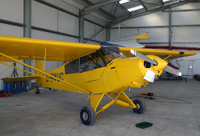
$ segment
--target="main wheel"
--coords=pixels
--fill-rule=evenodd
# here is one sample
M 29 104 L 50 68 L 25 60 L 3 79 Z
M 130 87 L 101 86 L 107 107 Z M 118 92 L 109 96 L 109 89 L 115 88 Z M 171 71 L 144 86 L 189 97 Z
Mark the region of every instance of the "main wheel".
M 38 94 L 40 93 L 40 90 L 37 86 L 35 89 L 35 93 Z
M 88 125 L 93 125 L 96 119 L 96 114 L 92 108 L 90 107 L 83 107 L 80 112 L 80 118 L 83 124 Z
M 146 109 L 146 105 L 144 101 L 145 100 L 139 99 L 135 99 L 134 101 L 133 99 L 133 103 L 137 106 L 137 108 L 133 108 L 133 111 L 138 114 L 143 114 L 144 113 Z

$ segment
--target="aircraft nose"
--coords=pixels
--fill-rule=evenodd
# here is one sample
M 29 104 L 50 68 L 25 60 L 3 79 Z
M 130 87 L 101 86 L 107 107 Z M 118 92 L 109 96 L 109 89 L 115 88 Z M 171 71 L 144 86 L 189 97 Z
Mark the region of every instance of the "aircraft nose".
M 158 64 L 156 65 L 158 66 L 153 66 L 157 69 L 155 70 L 162 70 L 168 65 L 168 61 L 167 63 L 166 61 L 162 59 L 157 57 L 155 60 L 155 62 L 156 60 Z

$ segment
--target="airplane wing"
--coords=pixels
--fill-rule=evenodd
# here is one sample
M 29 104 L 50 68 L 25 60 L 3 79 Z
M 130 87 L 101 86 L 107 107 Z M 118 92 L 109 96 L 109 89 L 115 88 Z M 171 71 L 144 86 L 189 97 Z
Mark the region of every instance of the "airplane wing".
M 179 58 L 189 56 L 195 55 L 197 53 L 191 52 L 176 51 L 162 50 L 153 49 L 137 48 L 133 48 L 119 47 L 122 52 L 128 57 L 130 57 L 134 55 L 132 54 L 131 54 L 130 50 L 134 50 L 141 53 L 145 55 L 154 55 L 158 56 L 163 59 L 168 60 L 176 59 Z
M 44 57 L 48 61 L 71 61 L 96 51 L 97 50 L 102 46 L 98 45 L 86 44 L 78 43 L 66 42 L 58 41 L 46 40 L 27 38 L 18 37 L 6 36 L 0 36 L 0 52 L 4 54 L 12 57 L 16 59 L 31 60 L 44 60 Z M 0 61 L 9 61 L 8 59 L 2 56 L 0 56 Z M 46 52 L 46 56 L 45 56 L 45 52 Z
M 97 50 L 101 48 L 101 46 L 99 45 L 85 44 L 81 43 L 65 42 L 61 41 L 45 40 L 29 38 L 16 37 L 8 36 L 0 36 L 0 53 L 2 53 L 12 57 L 16 59 L 39 60 L 44 60 L 44 58 L 48 61 L 71 61 L 96 51 Z M 141 53 L 145 55 L 156 55 L 164 59 L 169 60 L 187 56 L 195 55 L 197 53 L 191 52 L 170 51 L 164 50 L 149 49 L 139 48 L 133 48 L 119 47 L 122 52 L 128 57 L 133 56 L 130 52 L 131 49 Z M 10 60 L 2 56 L 0 56 L 0 61 L 10 61 Z M 45 55 L 46 52 L 46 57 Z

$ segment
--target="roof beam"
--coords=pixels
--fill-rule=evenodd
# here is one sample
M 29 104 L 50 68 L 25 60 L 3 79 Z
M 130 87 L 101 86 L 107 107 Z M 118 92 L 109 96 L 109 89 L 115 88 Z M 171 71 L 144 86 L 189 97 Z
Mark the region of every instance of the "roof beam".
M 143 0 L 138 0 L 139 3 L 144 7 L 145 11 L 148 11 L 147 7 L 145 5 L 142 1 Z
M 160 11 L 164 11 L 163 10 L 179 6 L 195 1 L 196 0 L 189 0 L 185 1 L 177 2 L 173 4 L 167 4 L 158 8 L 152 9 L 145 12 L 140 12 L 136 14 L 132 14 L 130 17 L 130 15 L 118 18 L 117 19 L 112 21 L 110 25 L 111 27 L 117 24 L 127 20 L 135 18 L 146 15 Z
M 113 19 L 116 18 L 116 17 L 106 11 L 102 9 L 98 9 L 102 14 L 106 15 L 109 19 Z M 88 0 L 81 0 L 83 1 L 89 5 L 90 6 L 96 5 Z
M 95 10 L 99 9 L 99 8 L 112 3 L 119 1 L 120 0 L 109 0 L 95 4 L 91 6 L 89 6 L 83 9 L 82 11 L 82 15 L 85 15 Z
M 121 4 L 118 2 L 115 3 L 119 5 L 119 6 L 125 13 L 130 15 L 131 13 L 126 9 L 128 8 L 126 8 Z

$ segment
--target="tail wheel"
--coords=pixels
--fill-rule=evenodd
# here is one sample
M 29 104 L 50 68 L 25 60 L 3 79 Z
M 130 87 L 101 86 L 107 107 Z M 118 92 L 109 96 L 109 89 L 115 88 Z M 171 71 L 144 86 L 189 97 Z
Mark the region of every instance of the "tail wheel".
M 133 102 L 137 107 L 138 108 L 134 108 L 133 111 L 138 114 L 143 114 L 144 113 L 146 109 L 146 105 L 144 101 L 145 100 L 139 99 L 135 99 L 134 101 L 133 99 Z
M 83 107 L 80 112 L 80 118 L 83 124 L 88 125 L 93 125 L 96 119 L 96 114 L 94 110 L 90 107 Z
M 38 94 L 40 93 L 40 90 L 37 86 L 35 89 L 35 93 Z

